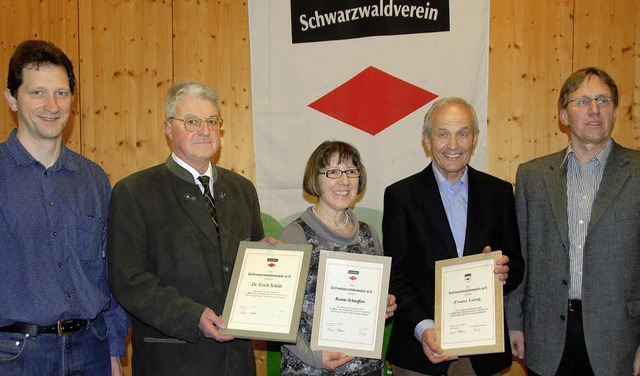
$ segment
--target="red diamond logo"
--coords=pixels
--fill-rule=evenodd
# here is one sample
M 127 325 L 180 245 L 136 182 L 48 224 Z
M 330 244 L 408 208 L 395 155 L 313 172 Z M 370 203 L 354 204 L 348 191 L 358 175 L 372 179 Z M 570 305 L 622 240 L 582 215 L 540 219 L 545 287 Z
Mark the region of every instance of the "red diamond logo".
M 357 279 L 358 278 L 354 276 L 350 276 L 349 279 L 353 281 Z
M 277 265 L 273 263 L 269 263 L 268 265 L 269 267 L 273 267 Z
M 308 105 L 325 114 L 370 134 L 375 135 L 439 96 L 437 95 L 370 66 L 340 86 Z

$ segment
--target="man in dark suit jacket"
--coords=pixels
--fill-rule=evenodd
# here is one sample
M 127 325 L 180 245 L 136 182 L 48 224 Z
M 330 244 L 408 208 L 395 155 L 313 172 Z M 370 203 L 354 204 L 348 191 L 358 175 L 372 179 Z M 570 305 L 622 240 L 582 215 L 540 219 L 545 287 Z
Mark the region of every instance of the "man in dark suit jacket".
M 386 358 L 392 365 L 394 375 L 454 375 L 469 372 L 481 375 L 494 374 L 511 365 L 509 341 L 505 324 L 505 352 L 456 358 L 436 355 L 442 352 L 436 340 L 434 325 L 435 261 L 476 254 L 493 250 L 502 250 L 503 256 L 497 263 L 495 271 L 505 283 L 505 292 L 512 290 L 520 283 L 524 267 L 520 251 L 512 184 L 476 170 L 467 165 L 477 141 L 478 127 L 475 111 L 463 98 L 440 98 L 425 115 L 423 140 L 434 161 L 423 171 L 393 184 L 386 189 L 384 197 L 383 238 L 385 254 L 393 257 L 389 292 L 397 296 L 397 307 Z
M 578 70 L 568 77 L 561 90 L 558 103 L 560 122 L 570 130 L 570 146 L 561 151 L 520 165 L 517 172 L 516 204 L 523 254 L 527 264 L 523 285 L 507 296 L 507 310 L 510 327 L 513 354 L 523 358 L 530 375 L 640 375 L 640 153 L 622 147 L 613 141 L 611 133 L 617 115 L 618 93 L 616 84 L 607 72 L 591 67 Z
M 231 171 L 211 164 L 210 159 L 219 148 L 221 119 L 219 114 L 220 104 L 217 96 L 209 87 L 193 82 L 182 82 L 170 88 L 165 101 L 166 118 L 164 128 L 173 152 L 165 163 L 133 174 L 115 185 L 111 200 L 108 238 L 110 283 L 116 298 L 132 317 L 133 375 L 255 375 L 255 364 L 251 341 L 235 339 L 218 331 L 224 324 L 218 315 L 222 312 L 239 243 L 248 239 L 256 241 L 264 237 L 257 194 L 250 181 Z M 211 191 L 215 210 L 208 210 L 203 192 Z M 200 175 L 209 177 L 209 183 L 199 181 Z

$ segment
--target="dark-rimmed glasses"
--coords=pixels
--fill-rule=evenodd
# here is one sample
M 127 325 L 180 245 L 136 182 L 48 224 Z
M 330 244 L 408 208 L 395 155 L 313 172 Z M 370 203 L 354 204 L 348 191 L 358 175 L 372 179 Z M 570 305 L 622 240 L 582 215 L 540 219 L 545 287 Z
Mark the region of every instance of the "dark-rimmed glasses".
M 317 174 L 321 175 L 324 174 L 327 178 L 332 179 L 339 179 L 344 173 L 349 178 L 357 178 L 361 176 L 361 171 L 358 169 L 350 169 L 346 170 L 334 169 L 329 169 L 325 171 L 321 171 Z

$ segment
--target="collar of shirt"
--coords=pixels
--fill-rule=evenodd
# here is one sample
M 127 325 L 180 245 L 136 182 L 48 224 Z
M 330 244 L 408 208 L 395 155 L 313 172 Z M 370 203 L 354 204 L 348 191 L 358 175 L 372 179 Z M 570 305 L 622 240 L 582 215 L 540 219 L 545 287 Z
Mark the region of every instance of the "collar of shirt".
M 213 185 L 215 173 L 215 170 L 210 162 L 208 168 L 203 175 L 201 174 L 187 163 L 179 158 L 176 154 L 172 152 L 171 156 L 174 161 L 180 166 L 189 172 L 193 176 L 194 182 L 200 188 L 201 192 L 204 192 L 204 187 L 198 179 L 199 176 L 208 176 L 210 179 L 210 190 L 213 195 Z
M 460 180 L 454 183 L 449 182 L 437 169 L 434 164 L 432 165 L 438 184 L 441 201 L 445 211 L 451 232 L 453 236 L 458 256 L 464 255 L 464 246 L 466 235 L 467 205 L 468 201 L 468 168 L 466 167 Z
M 449 182 L 432 162 L 432 168 L 440 189 L 446 188 L 449 192 L 453 194 L 457 193 L 461 188 L 466 196 L 468 193 L 468 169 L 466 165 L 463 175 L 458 182 L 454 183 Z
M 17 137 L 17 128 L 14 128 L 10 134 L 6 142 L 8 150 L 15 160 L 17 165 L 25 167 L 33 165 L 40 166 L 44 171 L 44 166 L 30 154 Z M 79 167 L 76 161 L 69 156 L 70 151 L 66 146 L 63 140 L 61 142 L 60 153 L 56 162 L 46 171 L 56 172 L 62 169 L 65 169 L 77 172 L 79 171 Z
M 597 160 L 603 168 L 605 165 L 609 155 L 612 148 L 613 142 L 610 138 L 606 146 L 595 156 L 588 162 L 591 162 Z M 571 143 L 569 143 L 566 149 L 565 155 L 560 165 L 560 167 L 564 166 L 567 162 L 570 157 L 578 159 L 573 150 L 572 151 Z

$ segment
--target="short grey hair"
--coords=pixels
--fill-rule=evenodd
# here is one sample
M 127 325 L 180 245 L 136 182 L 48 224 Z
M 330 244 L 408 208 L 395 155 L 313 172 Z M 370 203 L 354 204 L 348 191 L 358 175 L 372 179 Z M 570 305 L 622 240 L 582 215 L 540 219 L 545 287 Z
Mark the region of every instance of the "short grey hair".
M 473 125 L 474 133 L 477 135 L 479 131 L 477 115 L 474 108 L 464 99 L 460 97 L 442 97 L 435 102 L 427 112 L 424 118 L 423 125 L 423 134 L 429 135 L 432 127 L 433 115 L 436 110 L 440 108 L 445 108 L 449 106 L 458 105 L 468 108 L 472 116 Z
M 165 119 L 169 119 L 175 115 L 176 106 L 177 102 L 185 97 L 194 97 L 200 99 L 209 100 L 213 102 L 217 110 L 220 111 L 220 102 L 218 96 L 214 90 L 208 86 L 194 81 L 182 81 L 177 83 L 176 83 L 170 87 L 165 97 Z

